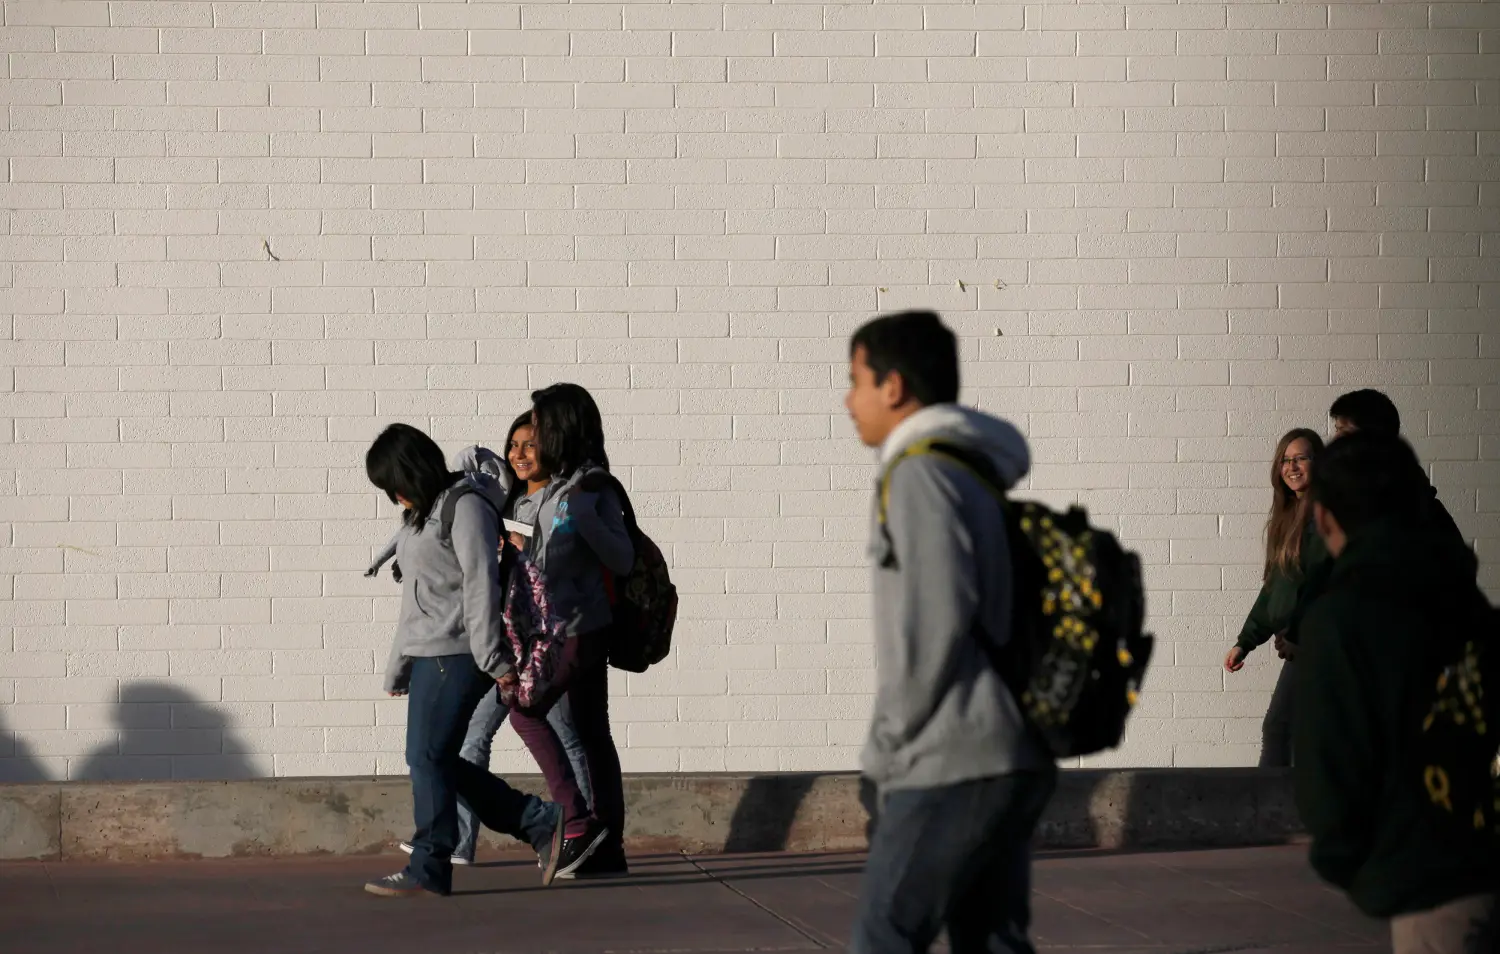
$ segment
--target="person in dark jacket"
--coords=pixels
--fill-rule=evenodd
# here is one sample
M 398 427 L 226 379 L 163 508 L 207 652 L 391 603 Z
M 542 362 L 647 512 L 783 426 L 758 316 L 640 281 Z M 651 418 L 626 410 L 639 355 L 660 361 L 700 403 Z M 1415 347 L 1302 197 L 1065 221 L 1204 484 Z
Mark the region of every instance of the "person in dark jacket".
M 1282 638 L 1298 601 L 1300 588 L 1308 578 L 1319 573 L 1329 557 L 1312 523 L 1307 491 L 1317 456 L 1324 446 L 1318 433 L 1301 427 L 1288 432 L 1279 440 L 1271 471 L 1273 501 L 1267 523 L 1263 586 L 1235 643 L 1226 656 L 1224 667 L 1230 674 L 1242 670 L 1246 657 L 1264 643 L 1276 639 L 1278 651 L 1286 658 Z M 1291 764 L 1291 729 L 1294 707 L 1293 666 L 1284 662 L 1262 726 L 1261 767 L 1285 767 Z
M 1375 389 L 1363 389 L 1343 394 L 1328 409 L 1336 441 L 1347 434 L 1362 433 L 1399 439 L 1401 423 L 1399 412 L 1388 396 Z M 1426 520 L 1432 531 L 1442 536 L 1453 546 L 1464 549 L 1471 546 L 1438 496 L 1436 489 L 1424 475 L 1420 488 L 1414 491 L 1421 500 Z M 1307 605 L 1327 587 L 1330 562 L 1321 566 L 1304 582 L 1297 604 L 1291 612 L 1280 647 L 1287 659 L 1294 657 L 1300 637 L 1300 624 Z
M 1368 433 L 1391 437 L 1401 437 L 1401 424 L 1399 411 L 1387 395 L 1375 389 L 1363 389 L 1341 395 L 1330 407 L 1329 414 L 1333 424 L 1335 438 L 1358 432 Z M 1436 488 L 1425 478 L 1423 482 L 1429 517 L 1434 528 L 1468 545 L 1452 516 L 1438 498 Z
M 1471 550 L 1434 528 L 1423 506 L 1426 477 L 1408 445 L 1396 436 L 1362 432 L 1334 440 L 1319 460 L 1311 482 L 1315 522 L 1334 559 L 1327 589 L 1309 605 L 1303 620 L 1294 769 L 1297 803 L 1311 840 L 1310 862 L 1323 878 L 1348 892 L 1354 903 L 1368 915 L 1391 918 L 1395 954 L 1476 954 L 1496 951 L 1496 893 L 1500 886 L 1500 862 L 1491 835 L 1454 821 L 1434 804 L 1424 786 L 1420 745 L 1423 717 L 1433 697 L 1439 671 L 1455 646 L 1491 618 L 1489 604 L 1475 582 L 1477 563 Z M 1487 760 L 1472 771 L 1487 775 Z

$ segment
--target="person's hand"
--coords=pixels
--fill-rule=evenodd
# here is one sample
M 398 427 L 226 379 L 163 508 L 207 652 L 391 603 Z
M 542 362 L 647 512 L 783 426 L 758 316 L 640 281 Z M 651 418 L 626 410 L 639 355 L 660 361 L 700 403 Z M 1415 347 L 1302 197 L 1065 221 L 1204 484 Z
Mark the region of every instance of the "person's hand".
M 509 707 L 515 707 L 518 687 L 518 679 L 516 671 L 512 669 L 497 679 L 499 697 L 504 704 Z
M 396 691 L 389 691 L 387 696 L 394 698 L 406 696 L 408 694 L 407 690 L 398 690 Z
M 1240 646 L 1236 644 L 1229 651 L 1224 660 L 1224 669 L 1228 672 L 1234 673 L 1240 671 L 1244 665 L 1244 653 Z
M 513 547 L 519 551 L 524 552 L 526 545 L 526 538 L 518 532 L 511 532 L 508 536 L 508 540 Z
M 1284 660 L 1290 660 L 1294 658 L 1296 654 L 1296 645 L 1286 640 L 1283 634 L 1276 634 L 1273 639 L 1273 645 L 1280 658 Z

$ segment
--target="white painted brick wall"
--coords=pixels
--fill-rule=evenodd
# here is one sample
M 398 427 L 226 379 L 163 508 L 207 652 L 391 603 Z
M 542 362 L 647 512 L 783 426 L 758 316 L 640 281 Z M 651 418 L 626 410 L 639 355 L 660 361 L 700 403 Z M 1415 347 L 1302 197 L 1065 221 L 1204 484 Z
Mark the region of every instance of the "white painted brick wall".
M 847 333 L 880 309 L 939 307 L 962 332 L 968 398 L 1027 430 L 1038 461 L 1027 493 L 1057 504 L 1080 500 L 1144 554 L 1159 655 L 1128 744 L 1100 762 L 1142 765 L 1250 763 L 1276 666 L 1267 652 L 1231 680 L 1217 666 L 1254 595 L 1271 442 L 1289 425 L 1323 427 L 1330 398 L 1358 385 L 1389 389 L 1447 504 L 1486 560 L 1484 584 L 1500 591 L 1500 312 L 1500 5 L 1492 3 L 696 3 L 212 2 L 208 0 L 3 0 L 0 10 L 0 778 L 403 772 L 404 703 L 380 695 L 378 674 L 398 602 L 393 584 L 360 573 L 396 519 L 360 466 L 367 440 L 394 419 L 426 427 L 448 446 L 498 440 L 532 388 L 571 379 L 597 389 L 621 474 L 674 563 L 685 598 L 675 654 L 647 675 L 612 674 L 616 730 L 627 770 L 840 770 L 854 766 L 874 686 L 862 544 L 872 471 L 840 408 Z M 506 730 L 495 764 L 521 770 L 530 760 Z

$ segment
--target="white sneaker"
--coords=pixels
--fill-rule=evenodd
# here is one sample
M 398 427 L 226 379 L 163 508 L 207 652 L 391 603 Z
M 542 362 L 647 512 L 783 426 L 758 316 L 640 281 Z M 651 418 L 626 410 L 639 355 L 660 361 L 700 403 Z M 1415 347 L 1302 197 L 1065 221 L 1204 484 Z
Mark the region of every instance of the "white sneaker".
M 472 858 L 467 858 L 455 855 L 450 858 L 451 864 L 459 866 L 471 866 L 474 862 Z M 400 850 L 409 855 L 413 853 L 413 846 L 407 842 L 403 841 L 399 843 Z

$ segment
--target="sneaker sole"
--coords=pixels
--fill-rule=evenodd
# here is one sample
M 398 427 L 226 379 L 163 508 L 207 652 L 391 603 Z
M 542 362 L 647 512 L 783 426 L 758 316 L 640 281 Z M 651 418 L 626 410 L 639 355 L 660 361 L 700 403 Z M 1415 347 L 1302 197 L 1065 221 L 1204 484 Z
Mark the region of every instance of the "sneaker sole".
M 363 888 L 368 893 L 382 897 L 413 897 L 431 893 L 420 887 L 412 889 L 394 889 L 368 883 Z
M 573 879 L 577 871 L 594 853 L 605 841 L 609 834 L 609 829 L 601 827 L 599 835 L 580 853 L 579 857 L 567 866 L 557 871 L 553 878 Z
M 571 880 L 614 880 L 628 878 L 631 873 L 627 870 L 621 871 L 613 871 L 592 873 L 590 872 L 576 872 L 567 876 Z
M 453 856 L 450 860 L 453 865 L 462 866 L 470 866 L 474 864 L 474 859 L 466 859 L 459 856 Z M 413 854 L 414 848 L 408 843 L 402 842 L 397 845 L 401 851 L 408 855 Z
M 542 883 L 544 887 L 550 886 L 556 878 L 558 873 L 558 868 L 565 839 L 565 819 L 563 811 L 558 811 L 552 840 L 548 856 L 543 866 Z

